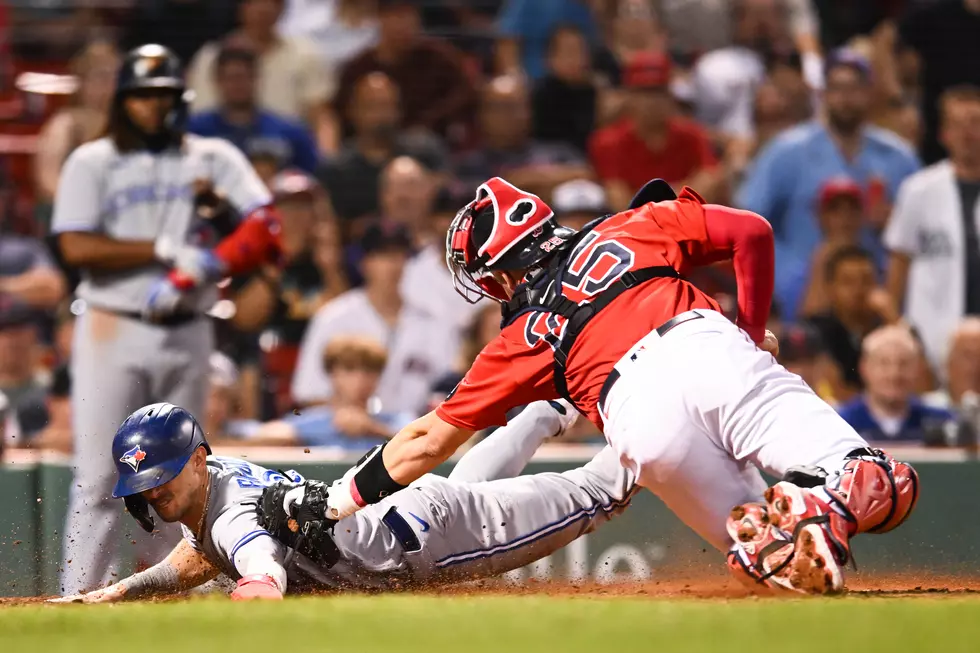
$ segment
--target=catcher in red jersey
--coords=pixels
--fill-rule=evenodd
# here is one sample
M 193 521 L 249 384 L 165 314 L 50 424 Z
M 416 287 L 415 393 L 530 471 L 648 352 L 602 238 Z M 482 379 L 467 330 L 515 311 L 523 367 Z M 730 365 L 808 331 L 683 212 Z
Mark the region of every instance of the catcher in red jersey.
M 918 478 L 912 467 L 872 448 L 799 378 L 776 363 L 777 341 L 765 329 L 773 286 L 773 234 L 767 221 L 754 213 L 708 204 L 686 187 L 678 198 L 664 181 L 654 180 L 641 190 L 627 211 L 597 219 L 578 233 L 557 224 L 547 203 L 497 177 L 480 186 L 476 198 L 459 212 L 447 233 L 447 261 L 459 292 L 470 300 L 489 298 L 502 304 L 502 333 L 485 347 L 457 388 L 434 411 L 410 424 L 324 491 L 306 493 L 307 485 L 296 485 L 281 495 L 283 511 L 302 520 L 337 520 L 400 489 L 443 462 L 477 430 L 505 423 L 507 410 L 537 400 L 565 397 L 601 429 L 624 465 L 705 540 L 727 554 L 729 567 L 742 579 L 768 588 L 826 594 L 843 589 L 843 569 L 850 557 L 849 539 L 859 533 L 888 531 L 907 519 L 918 497 Z M 738 284 L 738 313 L 735 324 L 722 315 L 716 302 L 683 278 L 692 268 L 732 259 Z M 782 480 L 767 489 L 760 469 Z

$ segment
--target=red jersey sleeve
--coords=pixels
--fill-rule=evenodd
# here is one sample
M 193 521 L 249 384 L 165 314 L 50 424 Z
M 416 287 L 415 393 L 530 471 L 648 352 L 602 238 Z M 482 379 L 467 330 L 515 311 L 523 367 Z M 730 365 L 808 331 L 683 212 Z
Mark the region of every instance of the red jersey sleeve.
M 715 262 L 714 257 L 718 255 L 714 250 L 709 239 L 705 219 L 705 214 L 701 198 L 689 188 L 685 187 L 677 200 L 646 204 L 637 210 L 644 212 L 642 216 L 654 223 L 668 240 L 676 242 L 681 256 L 671 256 L 669 247 L 664 253 L 669 263 L 683 275 L 687 273 L 690 267 Z
M 524 336 L 529 315 L 521 318 L 507 327 L 483 349 L 457 388 L 436 409 L 437 416 L 444 421 L 462 429 L 476 431 L 492 426 L 501 426 L 507 423 L 506 414 L 510 409 L 539 400 L 557 398 L 553 377 L 554 352 L 544 339 L 536 339 L 532 346 Z

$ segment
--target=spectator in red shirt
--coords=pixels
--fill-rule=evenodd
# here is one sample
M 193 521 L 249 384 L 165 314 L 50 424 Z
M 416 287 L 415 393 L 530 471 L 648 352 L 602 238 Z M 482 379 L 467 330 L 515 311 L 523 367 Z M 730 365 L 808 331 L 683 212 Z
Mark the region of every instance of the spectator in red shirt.
M 678 190 L 685 184 L 697 189 L 709 202 L 716 196 L 721 176 L 716 172 L 717 160 L 705 130 L 693 122 L 676 114 L 674 102 L 669 90 L 671 63 L 665 54 L 649 52 L 635 55 L 623 70 L 623 84 L 629 91 L 627 116 L 623 120 L 597 131 L 590 140 L 589 147 L 592 164 L 605 187 L 612 208 L 619 210 L 625 209 L 634 193 L 647 181 L 653 178 L 663 178 Z

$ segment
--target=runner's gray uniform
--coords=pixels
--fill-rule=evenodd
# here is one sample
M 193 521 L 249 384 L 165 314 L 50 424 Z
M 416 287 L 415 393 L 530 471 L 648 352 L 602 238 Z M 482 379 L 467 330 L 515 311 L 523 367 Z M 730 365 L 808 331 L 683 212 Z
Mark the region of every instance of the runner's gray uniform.
M 621 466 L 617 454 L 607 447 L 585 466 L 563 473 L 544 473 L 506 479 L 506 474 L 522 470 L 535 446 L 557 430 L 557 417 L 547 402 L 538 402 L 466 454 L 448 478 L 427 474 L 406 489 L 339 522 L 332 532 L 341 557 L 331 568 L 322 568 L 298 554 L 288 569 L 288 586 L 297 589 L 312 586 L 384 589 L 420 583 L 442 583 L 500 574 L 526 565 L 552 553 L 623 511 L 634 493 L 635 475 Z M 183 527 L 184 537 L 233 580 L 256 572 L 255 560 L 273 558 L 281 567 L 287 550 L 258 525 L 256 509 L 263 487 L 283 478 L 280 474 L 242 460 L 212 456 L 208 458 L 211 485 L 203 543 L 196 541 L 189 529 Z
M 120 521 L 125 517 L 111 494 L 116 472 L 109 445 L 119 424 L 137 408 L 163 400 L 184 407 L 193 414 L 203 414 L 207 388 L 209 356 L 213 348 L 212 323 L 203 315 L 217 301 L 217 289 L 211 285 L 188 294 L 179 310 L 201 316 L 179 326 L 156 326 L 134 318 L 144 308 L 151 286 L 169 272 L 163 264 L 110 272 L 83 269 L 77 295 L 88 307 L 76 322 L 71 363 L 74 446 L 74 476 L 64 540 L 62 591 L 69 594 L 93 589 L 119 573 L 122 560 Z M 214 246 L 203 240 L 209 230 L 194 210 L 193 181 L 204 178 L 244 216 L 272 201 L 269 193 L 243 155 L 227 141 L 186 135 L 182 147 L 155 153 L 144 150 L 120 154 L 108 137 L 78 147 L 66 161 L 56 194 L 52 232 L 95 232 L 120 241 L 154 241 L 161 237 L 193 245 Z M 140 545 L 126 548 L 148 562 L 158 559 L 178 541 L 176 528 L 165 528 L 151 540 L 135 538 Z

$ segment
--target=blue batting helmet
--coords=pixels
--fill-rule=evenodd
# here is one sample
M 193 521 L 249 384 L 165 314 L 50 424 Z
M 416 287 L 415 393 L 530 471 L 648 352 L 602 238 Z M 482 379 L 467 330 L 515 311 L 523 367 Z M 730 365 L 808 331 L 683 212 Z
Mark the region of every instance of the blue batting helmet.
M 174 135 L 182 133 L 187 118 L 188 106 L 193 94 L 187 91 L 180 59 L 169 49 L 159 44 L 146 44 L 133 49 L 126 54 L 118 70 L 115 97 L 116 111 L 125 95 L 154 90 L 172 91 L 175 99 L 174 106 L 165 118 L 164 130 Z
M 130 512 L 147 532 L 152 532 L 153 524 L 146 501 L 141 497 L 140 493 L 163 485 L 177 476 L 197 449 L 203 446 L 209 455 L 211 450 L 197 421 L 187 410 L 167 403 L 156 403 L 141 408 L 129 416 L 118 429 L 113 439 L 112 453 L 119 477 L 113 491 L 113 498 L 124 498 Z

